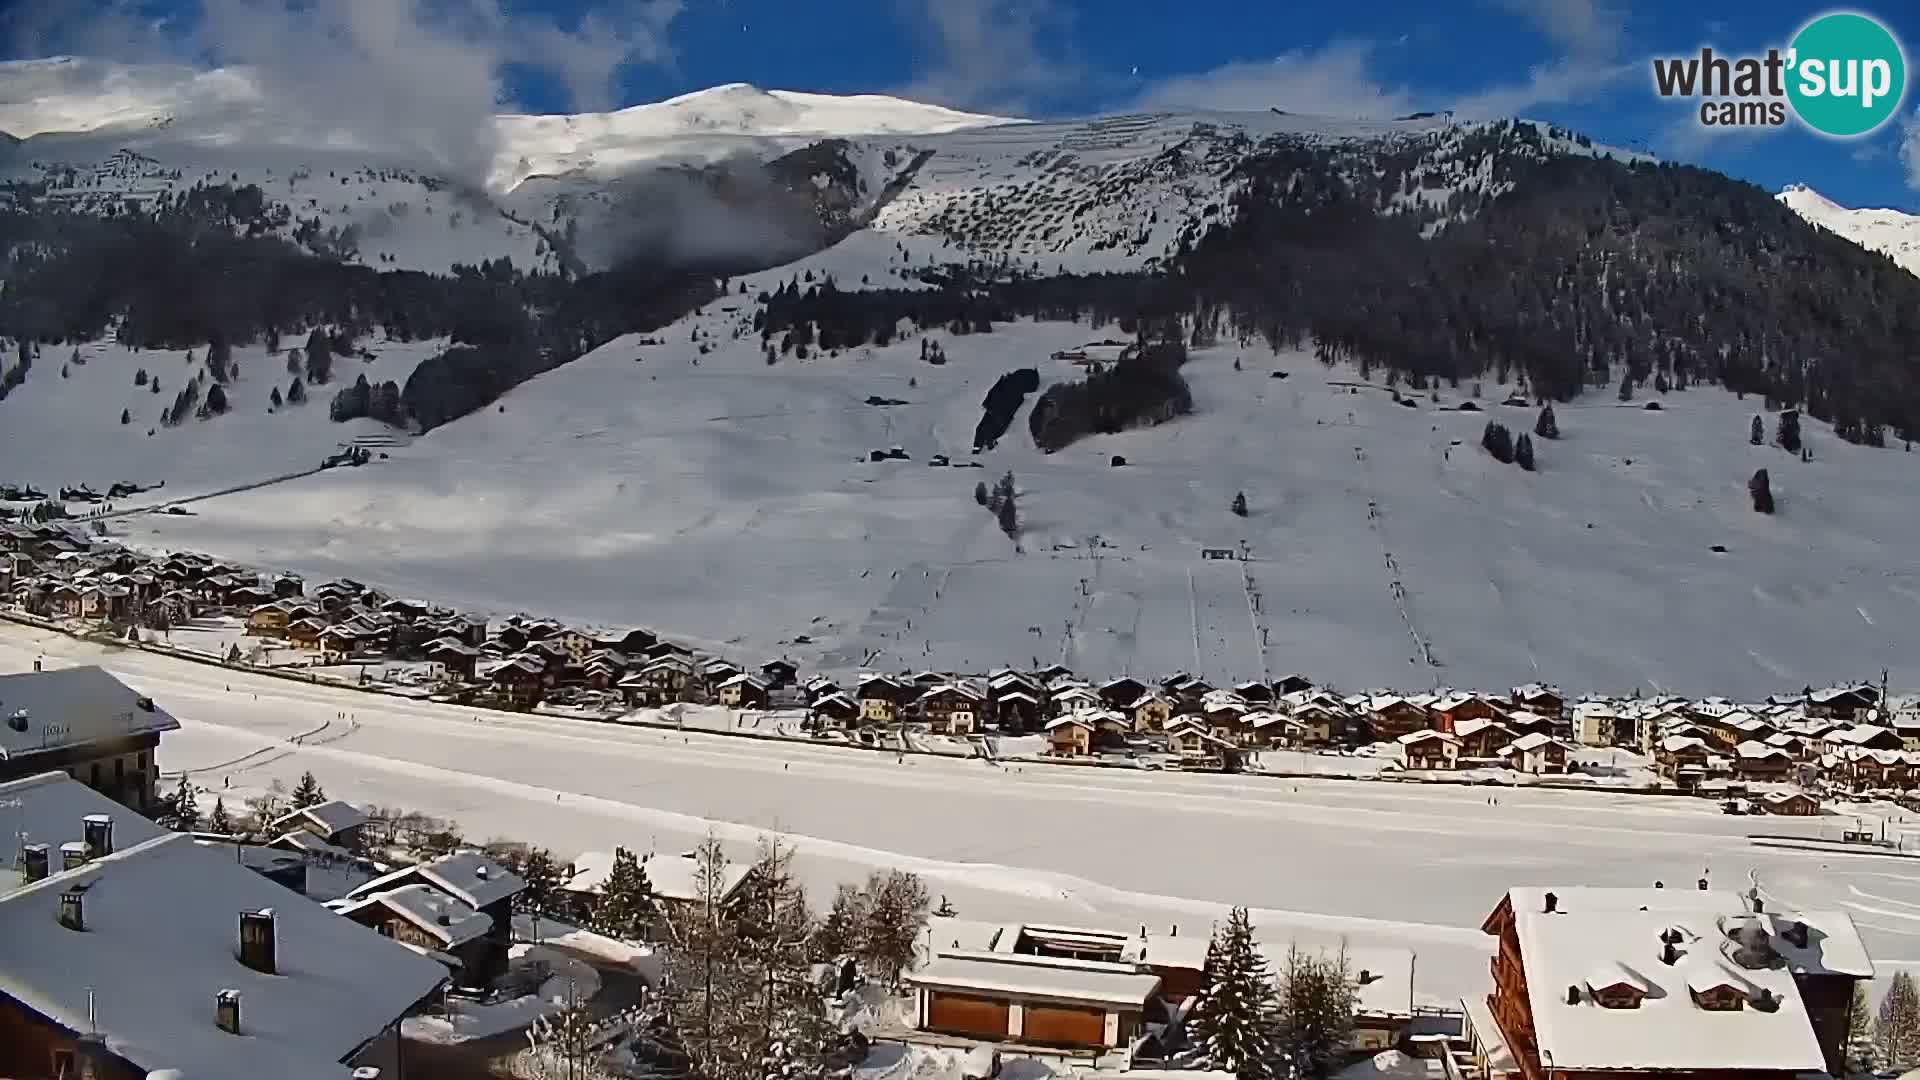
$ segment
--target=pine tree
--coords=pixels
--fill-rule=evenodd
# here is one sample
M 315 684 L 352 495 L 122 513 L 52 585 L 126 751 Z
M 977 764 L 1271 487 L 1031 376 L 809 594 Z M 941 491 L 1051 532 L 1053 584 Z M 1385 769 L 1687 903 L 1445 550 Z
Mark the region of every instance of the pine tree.
M 297 810 L 327 802 L 327 797 L 311 770 L 302 773 L 290 797 L 291 808 Z
M 303 404 L 307 399 L 304 384 L 297 376 L 290 384 L 286 400 L 291 404 Z
M 283 402 L 282 395 L 278 387 L 274 387 L 270 395 L 270 406 L 277 409 L 282 406 Z
M 1765 431 L 1763 418 L 1756 414 L 1752 419 L 1750 427 L 1750 444 L 1756 446 L 1763 446 L 1765 439 Z
M 130 424 L 130 410 L 123 408 L 119 423 L 124 426 Z
M 1521 434 L 1514 449 L 1514 460 L 1523 470 L 1531 472 L 1535 470 L 1535 461 L 1533 447 L 1530 437 L 1525 434 Z
M 650 935 L 655 909 L 651 886 L 643 865 L 632 852 L 623 847 L 616 847 L 612 867 L 592 910 L 592 921 L 596 931 L 625 940 L 646 940 Z
M 299 346 L 290 346 L 286 351 L 286 369 L 289 374 L 297 376 L 301 375 L 303 371 L 303 352 Z
M 1771 491 L 1768 470 L 1762 468 L 1755 471 L 1749 480 L 1748 487 L 1754 510 L 1763 514 L 1774 514 L 1775 504 Z
M 974 492 L 974 498 L 977 504 L 983 506 L 989 505 L 989 495 L 985 481 L 977 482 Z
M 525 861 L 517 870 L 526 886 L 515 899 L 524 910 L 536 913 L 543 913 L 550 910 L 554 895 L 561 882 L 560 870 L 549 851 L 541 847 L 535 847 L 528 851 Z
M 1212 1068 L 1233 1072 L 1243 1080 L 1260 1080 L 1272 1076 L 1273 1024 L 1277 999 L 1246 910 L 1238 907 L 1231 910 L 1225 926 L 1217 928 L 1209 945 L 1204 974 L 1207 983 L 1189 1019 L 1194 1041 L 1204 1049 Z
M 1236 515 L 1244 518 L 1248 516 L 1248 507 L 1246 497 L 1244 492 L 1238 492 L 1232 501 L 1230 508 L 1232 513 Z
M 308 381 L 315 384 L 324 385 L 330 381 L 332 368 L 332 345 L 323 329 L 316 327 L 310 334 L 304 351 L 306 359 L 305 372 Z
M 234 834 L 234 827 L 230 816 L 224 804 L 223 798 L 216 796 L 216 801 L 207 821 L 209 831 L 217 834 L 230 836 Z
M 228 404 L 226 394 L 222 385 L 216 383 L 210 387 L 206 395 L 206 408 L 209 413 L 216 415 L 222 414 L 227 410 Z
M 1354 1021 L 1356 987 L 1344 948 L 1333 956 L 1305 954 L 1297 948 L 1291 948 L 1279 998 L 1278 1039 L 1282 1059 L 1295 1077 L 1324 1077 L 1338 1069 L 1346 1057 Z
M 184 775 L 178 788 L 166 801 L 162 824 L 175 831 L 191 831 L 198 827 L 200 819 L 196 792 Z
M 1874 1046 L 1879 1067 L 1886 1070 L 1904 1071 L 1920 1064 L 1920 996 L 1911 973 L 1902 971 L 1895 974 L 1881 1003 L 1874 1031 Z
M 1552 405 L 1549 403 L 1544 405 L 1537 419 L 1534 431 L 1535 436 L 1546 439 L 1559 439 L 1557 420 Z

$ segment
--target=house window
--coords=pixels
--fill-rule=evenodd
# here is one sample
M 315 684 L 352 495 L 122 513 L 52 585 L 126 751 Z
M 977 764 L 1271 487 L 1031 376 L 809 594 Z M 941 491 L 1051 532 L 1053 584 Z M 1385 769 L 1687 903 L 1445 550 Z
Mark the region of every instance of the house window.
M 54 1049 L 52 1053 L 52 1074 L 55 1080 L 72 1080 L 78 1075 L 76 1069 L 75 1054 L 72 1049 Z

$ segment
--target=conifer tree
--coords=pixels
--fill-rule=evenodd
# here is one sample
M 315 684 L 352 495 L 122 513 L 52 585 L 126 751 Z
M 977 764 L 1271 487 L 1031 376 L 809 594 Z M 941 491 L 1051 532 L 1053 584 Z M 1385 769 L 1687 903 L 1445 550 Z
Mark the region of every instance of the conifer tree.
M 1534 431 L 1535 436 L 1546 439 L 1559 439 L 1559 432 L 1557 425 L 1557 420 L 1552 405 L 1549 403 L 1544 405 L 1537 419 Z
M 623 847 L 616 847 L 612 867 L 591 913 L 595 930 L 610 936 L 627 940 L 645 940 L 650 934 L 655 908 L 651 885 L 644 868 L 633 852 Z
M 216 801 L 208 819 L 208 827 L 211 832 L 222 835 L 233 835 L 234 831 L 233 823 L 221 797 L 216 796 Z
M 828 912 L 814 932 L 810 944 L 812 957 L 815 962 L 831 963 L 860 952 L 868 917 L 868 893 L 849 883 L 842 883 Z
M 515 900 L 527 911 L 542 913 L 550 910 L 554 894 L 560 883 L 560 870 L 549 851 L 541 847 L 535 847 L 528 851 L 525 861 L 519 869 L 519 874 L 526 886 Z
M 1535 462 L 1533 446 L 1530 437 L 1525 434 L 1521 434 L 1514 449 L 1514 460 L 1523 470 L 1531 472 L 1535 470 Z
M 163 824 L 175 831 L 191 831 L 198 827 L 200 819 L 196 793 L 188 779 L 183 776 L 177 789 L 167 800 Z
M 1230 508 L 1232 513 L 1236 515 L 1244 518 L 1248 516 L 1248 507 L 1246 497 L 1244 492 L 1238 492 L 1232 501 Z
M 130 424 L 130 410 L 123 408 L 123 409 L 120 419 L 120 423 L 124 426 Z
M 926 929 L 931 899 L 924 884 L 917 875 L 895 869 L 870 875 L 866 887 L 867 899 L 864 905 L 864 922 L 857 951 L 863 966 L 868 972 L 892 985 L 897 984 L 901 974 L 915 959 L 917 938 Z
M 1242 1080 L 1263 1080 L 1272 1076 L 1273 1026 L 1277 1000 L 1264 957 L 1260 954 L 1246 909 L 1237 907 L 1231 910 L 1225 926 L 1217 928 L 1209 945 L 1204 974 L 1206 984 L 1189 1020 L 1195 1042 L 1203 1048 L 1213 1069 L 1233 1072 Z
M 1874 1031 L 1874 1045 L 1878 1066 L 1884 1070 L 1904 1071 L 1920 1064 L 1920 996 L 1911 973 L 1902 971 L 1895 974 L 1881 1003 Z
M 1798 455 L 1802 450 L 1802 439 L 1798 411 L 1793 409 L 1782 410 L 1777 420 L 1775 440 L 1776 444 L 1790 453 Z
M 1770 488 L 1770 481 L 1768 470 L 1762 468 L 1755 471 L 1749 481 L 1748 486 L 1754 510 L 1763 514 L 1772 514 L 1776 508 Z
M 326 802 L 328 798 L 311 770 L 303 772 L 290 796 L 290 807 L 296 810 Z
M 1763 446 L 1765 439 L 1765 432 L 1763 418 L 1756 414 L 1752 419 L 1750 427 L 1750 444 L 1756 446 Z

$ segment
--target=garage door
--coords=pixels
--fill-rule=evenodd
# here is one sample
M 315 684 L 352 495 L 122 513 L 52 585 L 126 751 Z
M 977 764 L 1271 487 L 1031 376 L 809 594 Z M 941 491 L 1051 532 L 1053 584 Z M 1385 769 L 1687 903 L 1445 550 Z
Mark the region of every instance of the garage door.
M 1036 1044 L 1083 1047 L 1098 1047 L 1104 1045 L 1105 1010 L 1035 1005 L 1028 1005 L 1025 1011 L 1023 1041 Z
M 936 1032 L 997 1040 L 1006 1040 L 1009 1024 L 1009 1008 L 1007 1002 L 936 991 L 929 994 L 927 1028 Z

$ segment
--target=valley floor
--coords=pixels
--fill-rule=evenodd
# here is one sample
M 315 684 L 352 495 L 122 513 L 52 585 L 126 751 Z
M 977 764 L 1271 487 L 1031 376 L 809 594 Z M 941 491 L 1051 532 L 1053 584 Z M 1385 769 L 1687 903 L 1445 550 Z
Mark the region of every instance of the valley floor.
M 109 648 L 11 624 L 0 627 L 0 670 L 98 662 L 165 705 L 185 726 L 162 743 L 160 765 L 235 799 L 311 768 L 334 797 L 413 808 L 459 821 L 470 838 L 512 837 L 551 847 L 561 858 L 618 845 L 664 853 L 686 850 L 711 831 L 743 860 L 760 834 L 782 832 L 800 847 L 800 871 L 822 903 L 834 884 L 884 865 L 916 871 L 967 920 L 1029 921 L 1203 933 L 1229 904 L 1248 904 L 1265 937 L 1311 945 L 1402 946 L 1417 950 L 1419 995 L 1443 1000 L 1484 989 L 1488 942 L 1477 926 L 1510 884 L 1689 885 L 1704 872 L 1723 889 L 1759 883 L 1776 904 L 1840 908 L 1853 914 L 1884 972 L 1920 963 L 1920 884 L 1893 858 L 1753 847 L 1750 819 L 1725 817 L 1708 800 L 1520 789 L 1459 788 L 996 766 L 976 760 L 908 758 L 545 718 L 488 714 L 234 672 L 139 651 Z M 1765 831 L 1837 835 L 1842 817 L 1802 822 L 1768 818 Z

